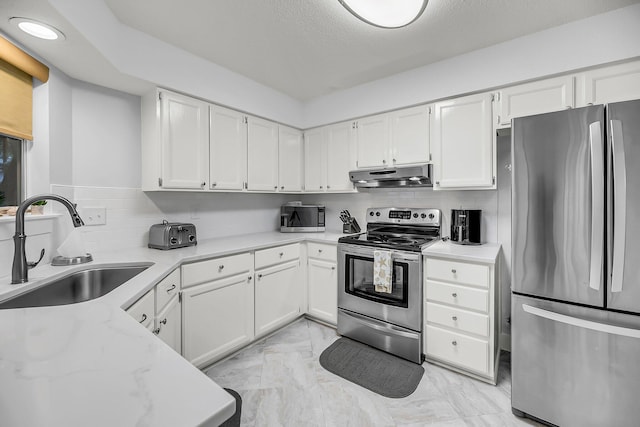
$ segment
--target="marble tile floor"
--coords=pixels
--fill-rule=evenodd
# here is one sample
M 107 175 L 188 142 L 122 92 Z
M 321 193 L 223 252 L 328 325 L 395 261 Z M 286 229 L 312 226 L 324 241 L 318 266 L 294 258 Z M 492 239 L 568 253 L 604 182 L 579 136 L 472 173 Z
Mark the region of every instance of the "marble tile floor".
M 334 329 L 305 318 L 301 318 L 269 337 L 257 342 L 207 369 L 206 374 L 221 386 L 235 389 L 243 398 L 241 426 L 354 426 L 445 426 L 449 427 L 468 426 L 514 426 L 541 425 L 529 420 L 523 420 L 512 415 L 510 404 L 510 370 L 508 353 L 504 353 L 500 365 L 498 386 L 493 386 L 425 362 L 425 373 L 416 391 L 404 399 L 386 398 L 332 374 L 320 366 L 318 359 L 321 352 L 339 337 Z

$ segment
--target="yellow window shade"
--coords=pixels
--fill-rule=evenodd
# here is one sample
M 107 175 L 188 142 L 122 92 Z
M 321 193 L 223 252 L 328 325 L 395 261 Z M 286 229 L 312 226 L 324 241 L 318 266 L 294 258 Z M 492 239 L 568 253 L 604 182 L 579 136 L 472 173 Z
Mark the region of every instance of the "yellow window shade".
M 32 140 L 32 76 L 45 83 L 49 77 L 49 68 L 20 49 L 4 38 L 0 36 L 0 132 L 18 138 Z
M 12 136 L 22 139 L 32 140 L 32 77 L 28 74 L 0 59 L 0 132 Z

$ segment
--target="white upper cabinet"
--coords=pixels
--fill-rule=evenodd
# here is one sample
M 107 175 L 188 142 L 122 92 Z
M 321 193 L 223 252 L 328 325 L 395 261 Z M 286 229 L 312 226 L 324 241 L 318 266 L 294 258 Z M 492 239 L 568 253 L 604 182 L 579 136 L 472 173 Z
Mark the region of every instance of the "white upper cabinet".
M 276 123 L 250 116 L 248 118 L 248 174 L 247 172 L 248 181 L 247 190 L 266 191 L 276 192 L 278 186 L 278 126 Z
M 457 188 L 464 189 L 495 188 L 493 168 L 495 153 L 493 146 L 494 142 L 492 126 L 492 95 L 488 93 L 463 97 L 436 103 L 433 108 L 431 131 L 434 154 L 434 168 L 435 182 L 434 189 Z
M 577 106 L 583 106 L 594 104 L 601 104 L 631 100 L 640 98 L 640 61 L 639 61 L 601 68 L 585 72 L 578 75 L 578 85 Z
M 326 145 L 326 189 L 330 192 L 336 192 L 355 191 L 354 187 L 349 178 L 349 171 L 355 169 L 356 146 L 351 121 L 328 126 L 325 131 Z
M 242 190 L 245 185 L 247 174 L 247 120 L 245 115 L 239 112 L 218 106 L 210 106 L 210 189 L 217 190 Z
M 305 191 L 311 191 L 313 192 L 324 191 L 326 184 L 326 174 L 327 168 L 325 132 L 326 128 L 317 128 L 304 132 L 304 174 L 305 180 L 304 187 Z
M 354 124 L 356 133 L 357 149 L 357 167 L 361 168 L 384 167 L 389 166 L 389 114 L 380 114 L 373 116 L 367 117 L 357 120 Z
M 208 178 L 208 104 L 192 98 L 166 91 L 159 91 L 160 115 L 161 165 L 160 187 L 172 189 L 205 189 Z
M 539 81 L 506 88 L 501 90 L 497 93 L 496 116 L 496 122 L 498 127 L 510 127 L 512 118 L 563 110 L 574 107 L 574 80 L 573 76 L 567 76 Z
M 390 146 L 391 166 L 418 163 L 430 162 L 430 147 L 429 122 L 430 106 L 424 105 L 396 111 L 390 113 Z
M 303 149 L 302 132 L 296 129 L 290 128 L 285 126 L 279 125 L 279 159 L 278 163 L 279 167 L 279 191 L 286 192 L 300 192 L 303 188 Z

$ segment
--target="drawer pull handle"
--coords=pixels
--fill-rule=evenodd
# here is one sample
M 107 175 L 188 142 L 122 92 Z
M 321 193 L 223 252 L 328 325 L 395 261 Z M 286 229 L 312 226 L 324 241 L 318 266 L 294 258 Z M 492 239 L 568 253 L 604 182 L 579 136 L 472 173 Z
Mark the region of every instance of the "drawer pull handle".
M 457 321 L 457 316 L 452 316 L 452 320 L 455 321 Z
M 452 341 L 452 345 L 455 346 L 457 346 L 457 341 Z
M 457 270 L 455 269 L 451 269 L 451 272 L 454 274 L 458 273 L 457 272 Z
M 167 293 L 169 293 L 175 289 L 176 287 L 176 285 L 174 284 L 169 288 L 167 289 Z
M 142 318 L 140 322 L 138 323 L 142 323 L 147 320 L 147 315 L 143 313 L 142 316 Z
M 453 292 L 455 293 L 452 293 L 452 297 L 457 298 L 457 293 Z
M 219 272 L 223 270 L 224 269 L 224 265 L 220 265 L 218 268 L 218 270 Z

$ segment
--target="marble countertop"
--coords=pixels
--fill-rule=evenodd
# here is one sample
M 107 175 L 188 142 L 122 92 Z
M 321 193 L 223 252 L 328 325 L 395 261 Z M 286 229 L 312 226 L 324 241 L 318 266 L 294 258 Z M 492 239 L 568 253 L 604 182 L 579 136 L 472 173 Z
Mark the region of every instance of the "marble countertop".
M 93 254 L 94 262 L 82 266 L 68 267 L 39 266 L 29 271 L 29 283 L 11 286 L 9 277 L 0 277 L 0 301 L 39 286 L 72 271 L 114 263 L 123 264 L 154 263 L 149 268 L 103 297 L 91 301 L 63 306 L 0 310 L 0 424 L 4 427 L 32 425 L 45 426 L 175 426 L 218 425 L 233 414 L 235 406 L 234 398 L 123 311 L 181 264 L 240 252 L 305 241 L 336 243 L 342 233 L 280 233 L 276 231 L 200 241 L 197 246 L 166 251 L 141 248 Z
M 444 258 L 449 258 L 463 261 L 487 263 L 492 264 L 496 263 L 501 249 L 501 245 L 497 243 L 486 243 L 479 245 L 461 245 L 453 243 L 449 241 L 440 241 L 429 246 L 422 251 L 422 255 Z

